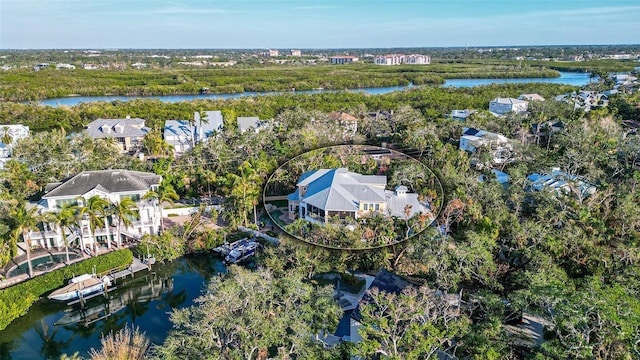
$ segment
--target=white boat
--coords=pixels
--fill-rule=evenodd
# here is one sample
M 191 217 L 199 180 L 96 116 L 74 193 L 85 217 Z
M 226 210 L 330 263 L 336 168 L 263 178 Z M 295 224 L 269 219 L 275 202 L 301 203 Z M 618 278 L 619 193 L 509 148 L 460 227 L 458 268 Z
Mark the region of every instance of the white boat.
M 48 295 L 49 299 L 64 301 L 74 300 L 94 293 L 104 291 L 105 286 L 110 286 L 111 282 L 110 278 L 106 276 L 101 279 L 98 278 L 94 275 L 88 274 L 85 274 L 75 277 L 70 280 L 68 285 L 54 291 Z
M 235 246 L 230 250 L 228 254 L 225 258 L 225 261 L 229 263 L 236 263 L 241 261 L 255 254 L 257 248 L 259 248 L 262 244 L 252 241 L 246 241 L 246 240 L 239 243 L 235 243 Z

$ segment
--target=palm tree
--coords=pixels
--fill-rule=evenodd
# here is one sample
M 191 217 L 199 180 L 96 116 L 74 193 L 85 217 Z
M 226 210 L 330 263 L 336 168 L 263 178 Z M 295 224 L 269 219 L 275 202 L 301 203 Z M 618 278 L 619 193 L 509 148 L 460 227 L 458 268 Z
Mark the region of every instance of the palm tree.
M 162 214 L 163 206 L 165 202 L 173 205 L 175 201 L 179 199 L 179 196 L 171 185 L 165 185 L 159 187 L 158 191 L 149 190 L 143 197 L 146 201 L 147 199 L 156 200 L 160 209 L 160 226 L 161 230 L 164 230 L 164 226 Z
M 137 207 L 135 202 L 130 198 L 123 198 L 120 202 L 116 202 L 113 204 L 112 215 L 114 216 L 117 223 L 117 235 L 118 249 L 120 249 L 122 244 L 121 237 L 121 225 L 124 225 L 126 231 L 132 224 L 132 219 L 139 217 L 139 213 L 135 210 Z
M 68 204 L 63 206 L 61 210 L 55 214 L 55 222 L 61 231 L 65 247 L 66 263 L 68 264 L 70 260 L 69 257 L 69 242 L 67 237 L 66 232 L 72 233 L 74 228 L 78 223 L 78 206 L 74 204 Z
M 36 226 L 39 221 L 39 217 L 37 214 L 37 208 L 35 207 L 27 210 L 26 203 L 20 203 L 11 213 L 15 227 L 14 234 L 14 241 L 17 242 L 20 235 L 25 243 L 28 267 L 29 277 L 33 277 L 33 271 L 31 261 L 31 240 L 29 234 L 30 230 L 36 227 Z
M 107 209 L 109 205 L 109 201 L 97 195 L 95 195 L 87 199 L 81 198 L 81 199 L 85 205 L 79 207 L 79 216 L 86 216 L 88 220 L 92 238 L 92 244 L 94 248 L 94 252 L 96 252 L 96 248 L 95 229 L 101 227 L 105 225 L 105 218 L 107 214 Z
M 257 214 L 256 207 L 260 193 L 260 189 L 263 179 L 259 174 L 254 166 L 249 161 L 245 161 L 238 167 L 239 175 L 231 173 L 227 174 L 227 180 L 230 186 L 230 192 L 233 198 L 235 198 L 242 216 L 244 226 L 248 225 L 247 213 L 249 212 L 251 207 L 253 207 L 254 217 L 254 221 L 257 225 Z
M 10 131 L 9 127 L 6 126 L 2 128 L 2 131 L 0 137 L 0 142 L 1 142 L 6 145 L 10 145 L 13 141 L 13 137 Z

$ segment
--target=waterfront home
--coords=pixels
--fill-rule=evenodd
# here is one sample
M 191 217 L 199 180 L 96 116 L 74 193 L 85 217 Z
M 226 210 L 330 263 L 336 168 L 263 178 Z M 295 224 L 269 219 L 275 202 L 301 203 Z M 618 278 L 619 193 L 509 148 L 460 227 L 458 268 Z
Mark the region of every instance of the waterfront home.
M 501 115 L 506 114 L 511 112 L 516 113 L 525 113 L 528 108 L 528 103 L 527 101 L 511 98 L 500 98 L 498 97 L 489 102 L 489 111 L 493 113 Z
M 384 269 L 378 272 L 373 280 L 366 279 L 365 285 L 367 290 L 358 301 L 357 307 L 350 313 L 349 326 L 349 338 L 343 340 L 348 340 L 356 344 L 363 340 L 358 330 L 363 326 L 363 317 L 361 311 L 363 306 L 370 305 L 375 306 L 370 291 L 377 288 L 377 291 L 398 296 L 411 288 L 416 289 L 420 287 L 420 283 L 400 276 Z M 450 319 L 460 316 L 460 309 L 462 302 L 460 294 L 451 294 L 437 290 L 429 290 L 429 294 L 435 299 L 439 299 L 442 303 L 440 307 L 442 310 L 439 316 L 444 316 Z M 437 358 L 444 359 L 456 359 L 444 351 L 437 351 Z M 385 309 L 379 309 L 381 312 Z
M 126 198 L 132 199 L 136 203 L 138 216 L 134 219 L 129 227 L 121 226 L 120 233 L 117 233 L 117 219 L 106 215 L 104 227 L 95 229 L 95 239 L 91 232 L 89 221 L 86 216 L 70 229 L 61 229 L 51 224 L 43 224 L 41 229 L 33 231 L 29 235 L 33 246 L 39 246 L 49 249 L 55 248 L 60 249 L 64 247 L 65 237 L 69 243 L 79 245 L 82 249 L 86 248 L 93 249 L 97 246 L 109 248 L 126 238 L 138 238 L 144 234 L 157 234 L 160 230 L 161 210 L 157 201 L 153 199 L 143 200 L 144 195 L 150 191 L 157 191 L 163 177 L 151 173 L 119 169 L 112 170 L 84 171 L 60 183 L 51 183 L 46 186 L 45 193 L 37 205 L 40 212 L 49 212 L 56 213 L 66 205 L 72 204 L 85 207 L 89 198 L 96 196 L 107 200 L 112 204 L 117 203 Z
M 174 148 L 174 154 L 179 155 L 189 150 L 195 145 L 205 140 L 217 132 L 222 130 L 223 120 L 221 111 L 205 111 L 202 118 L 199 112 L 194 113 L 194 122 L 183 120 L 166 120 L 163 133 L 165 141 Z
M 403 217 L 412 217 L 418 214 L 428 214 L 427 205 L 419 200 L 417 194 L 408 192 L 406 186 L 399 186 L 393 191 L 385 190 L 387 182 L 386 176 L 376 175 L 363 175 L 349 171 L 345 167 L 336 169 L 322 169 L 310 171 L 303 173 L 296 185 L 296 191 L 287 197 L 288 203 L 289 219 L 293 220 L 298 218 L 317 223 L 327 223 L 331 217 L 356 219 L 376 213 L 388 216 Z M 409 208 L 409 214 L 405 213 Z
M 560 95 L 556 96 L 555 100 L 565 102 L 574 105 L 574 110 L 582 110 L 589 113 L 592 109 L 604 107 L 608 106 L 608 95 L 599 92 L 593 91 L 581 90 L 578 92 L 574 92 Z
M 460 138 L 459 148 L 472 154 L 475 154 L 479 148 L 486 148 L 488 151 L 492 161 L 495 164 L 503 164 L 513 160 L 512 147 L 509 139 L 502 135 L 472 128 L 464 127 L 462 136 Z
M 143 137 L 151 130 L 145 126 L 145 120 L 138 118 L 131 118 L 128 116 L 124 119 L 98 119 L 88 124 L 85 130 L 86 135 L 95 139 L 100 138 L 116 138 L 118 147 L 122 152 L 129 152 L 139 150 L 142 146 Z

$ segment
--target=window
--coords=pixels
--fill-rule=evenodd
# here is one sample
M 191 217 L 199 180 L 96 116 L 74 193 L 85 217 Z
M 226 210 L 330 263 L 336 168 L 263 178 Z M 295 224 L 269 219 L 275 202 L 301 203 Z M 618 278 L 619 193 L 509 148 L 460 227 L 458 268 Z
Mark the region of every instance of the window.
M 366 211 L 368 210 L 368 205 L 369 205 L 368 203 L 364 203 L 363 206 L 363 210 Z
M 57 199 L 56 202 L 56 208 L 61 208 L 67 205 L 78 205 L 77 200 L 72 198 L 73 199 Z
M 130 194 L 126 195 L 120 195 L 120 200 L 124 200 L 124 199 L 128 198 L 136 202 L 140 201 L 141 197 L 140 194 Z
M 379 211 L 380 209 L 380 205 L 381 204 L 377 203 L 374 205 L 375 211 Z

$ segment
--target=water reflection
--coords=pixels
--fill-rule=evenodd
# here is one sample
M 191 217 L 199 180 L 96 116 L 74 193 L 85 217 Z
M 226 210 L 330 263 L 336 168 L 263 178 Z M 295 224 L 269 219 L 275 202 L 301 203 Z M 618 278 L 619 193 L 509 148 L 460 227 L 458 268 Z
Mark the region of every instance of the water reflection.
M 59 358 L 64 353 L 64 349 L 70 345 L 72 341 L 70 338 L 65 340 L 61 339 L 56 340 L 56 336 L 59 330 L 55 327 L 50 328 L 48 324 L 41 318 L 39 325 L 35 326 L 35 330 L 42 341 L 39 353 L 44 359 L 55 358 Z
M 91 347 L 99 348 L 101 337 L 133 323 L 146 333 L 152 343 L 161 343 L 171 329 L 168 313 L 175 308 L 181 308 L 192 305 L 195 298 L 199 296 L 208 279 L 217 274 L 226 270 L 221 261 L 211 255 L 200 255 L 185 258 L 166 264 L 158 264 L 152 272 L 141 272 L 135 277 L 118 284 L 116 289 L 111 289 L 107 297 L 99 296 L 87 302 L 84 308 L 46 300 L 42 300 L 32 306 L 27 314 L 11 323 L 6 329 L 0 332 L 0 360 L 43 359 L 59 359 L 62 354 L 71 354 L 78 352 L 86 358 Z

